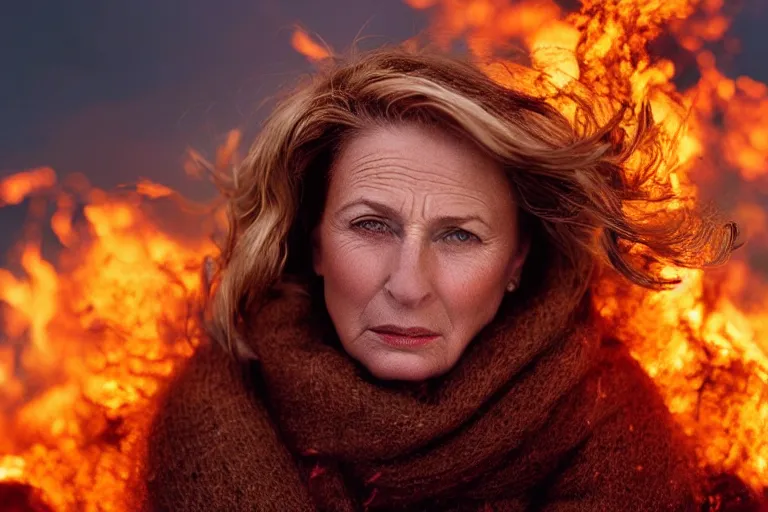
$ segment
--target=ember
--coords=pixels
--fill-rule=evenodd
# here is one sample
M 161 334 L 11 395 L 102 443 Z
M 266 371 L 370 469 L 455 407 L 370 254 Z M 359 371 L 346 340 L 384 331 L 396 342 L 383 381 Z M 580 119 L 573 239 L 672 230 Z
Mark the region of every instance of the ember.
M 406 0 L 415 9 L 432 9 L 431 39 L 446 47 L 461 39 L 478 59 L 507 54 L 513 43 L 530 53 L 530 66 L 550 79 L 515 83 L 567 110 L 555 92 L 584 85 L 597 93 L 608 114 L 627 101 L 648 97 L 665 139 L 666 174 L 656 181 L 682 195 L 704 197 L 732 189 L 739 202 L 722 198 L 746 229 L 750 243 L 729 266 L 710 272 L 667 269 L 668 274 L 683 277 L 683 284 L 661 293 L 643 292 L 606 276 L 596 287 L 595 305 L 615 335 L 625 341 L 661 389 L 670 410 L 696 443 L 702 466 L 711 476 L 714 495 L 708 510 L 741 504 L 768 490 L 768 284 L 758 262 L 768 254 L 768 216 L 765 212 L 768 158 L 768 86 L 747 77 L 729 78 L 719 71 L 709 44 L 724 39 L 730 20 L 721 0 L 585 0 L 579 13 L 566 13 L 552 1 Z M 193 204 L 163 185 L 144 180 L 133 189 L 108 192 L 91 187 L 82 175 L 58 179 L 53 169 L 39 168 L 0 180 L 0 206 L 29 202 L 31 218 L 11 269 L 0 269 L 0 311 L 3 323 L 0 355 L 0 502 L 10 510 L 70 511 L 131 510 L 130 491 L 156 392 L 200 342 L 198 318 L 203 291 L 202 266 L 204 256 L 217 254 L 209 236 L 222 227 L 218 207 Z M 646 46 L 663 35 L 674 37 L 682 51 L 694 56 L 701 77 L 694 86 L 679 92 L 672 81 L 677 74 L 674 61 L 650 55 Z M 331 51 L 298 29 L 291 44 L 313 61 L 322 61 Z M 215 167 L 229 164 L 240 135 L 234 131 L 216 159 Z M 43 241 L 49 232 L 61 244 L 56 259 L 44 257 Z M 484 67 L 493 78 L 506 79 L 497 66 Z M 191 234 L 178 226 L 194 226 Z

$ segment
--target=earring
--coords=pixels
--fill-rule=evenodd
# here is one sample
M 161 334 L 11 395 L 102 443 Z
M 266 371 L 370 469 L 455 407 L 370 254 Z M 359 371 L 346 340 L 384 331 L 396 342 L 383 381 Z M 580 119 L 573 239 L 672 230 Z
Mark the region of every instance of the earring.
M 518 283 L 516 279 L 512 279 L 508 284 L 506 287 L 507 292 L 512 292 L 518 287 Z

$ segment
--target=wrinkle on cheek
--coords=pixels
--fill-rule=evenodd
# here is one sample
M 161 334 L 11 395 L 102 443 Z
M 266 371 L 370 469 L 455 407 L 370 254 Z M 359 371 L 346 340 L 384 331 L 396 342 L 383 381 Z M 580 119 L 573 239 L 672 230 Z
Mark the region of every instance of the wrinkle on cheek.
M 340 265 L 347 265 L 353 261 L 359 264 L 374 264 L 382 260 L 388 254 L 385 242 L 373 245 L 371 241 L 353 232 L 352 228 L 345 223 L 340 222 L 330 226 L 328 231 L 325 235 L 325 248 L 324 252 L 326 257 L 334 261 L 338 261 Z
M 498 288 L 498 284 L 506 279 L 508 268 L 506 262 L 500 263 L 498 256 L 492 251 L 471 251 L 458 256 L 444 257 L 439 263 L 439 271 L 445 278 L 450 280 L 452 289 L 462 290 L 469 297 L 474 297 L 469 301 L 480 301 L 494 289 Z
M 353 240 L 346 239 L 340 241 L 335 244 L 335 248 L 334 252 L 336 257 L 348 255 L 349 253 L 354 251 L 362 246 L 362 244 L 358 242 Z
M 354 236 L 348 232 L 337 231 L 331 234 L 329 238 L 330 243 L 333 247 L 334 256 L 343 256 L 352 252 L 364 249 L 368 243 L 357 236 Z

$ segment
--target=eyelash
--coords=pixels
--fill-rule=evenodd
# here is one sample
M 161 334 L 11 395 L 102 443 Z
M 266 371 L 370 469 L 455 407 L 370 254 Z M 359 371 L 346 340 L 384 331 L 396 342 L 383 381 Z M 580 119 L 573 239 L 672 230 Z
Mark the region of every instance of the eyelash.
M 352 223 L 353 227 L 364 231 L 369 234 L 376 235 L 385 234 L 389 229 L 385 222 L 373 219 L 365 219 Z M 466 234 L 470 237 L 465 240 L 455 240 L 459 244 L 465 244 L 473 242 L 479 242 L 480 240 L 477 236 L 470 232 L 462 229 L 455 229 L 445 235 L 444 240 L 449 237 L 456 235 L 462 235 Z M 378 229 L 372 229 L 366 226 L 372 224 L 376 225 Z

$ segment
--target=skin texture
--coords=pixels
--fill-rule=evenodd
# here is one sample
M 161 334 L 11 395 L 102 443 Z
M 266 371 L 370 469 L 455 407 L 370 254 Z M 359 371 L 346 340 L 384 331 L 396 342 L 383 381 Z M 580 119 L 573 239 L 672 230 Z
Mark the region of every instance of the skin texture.
M 314 235 L 313 270 L 323 278 L 326 306 L 344 349 L 379 379 L 419 381 L 444 374 L 453 367 L 476 334 L 493 319 L 510 282 L 518 279 L 529 246 L 518 233 L 518 215 L 511 188 L 499 164 L 470 143 L 436 128 L 411 125 L 367 128 L 346 144 L 334 162 L 323 215 Z M 391 347 L 372 328 L 387 324 L 426 328 L 439 334 L 430 343 L 416 347 Z

